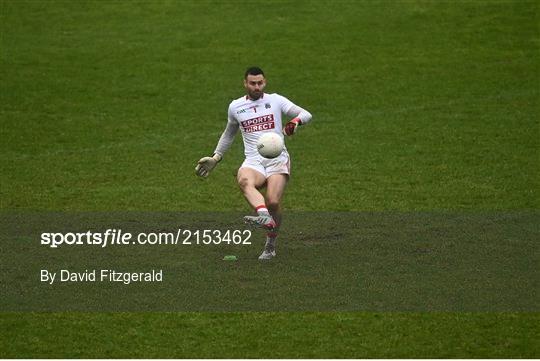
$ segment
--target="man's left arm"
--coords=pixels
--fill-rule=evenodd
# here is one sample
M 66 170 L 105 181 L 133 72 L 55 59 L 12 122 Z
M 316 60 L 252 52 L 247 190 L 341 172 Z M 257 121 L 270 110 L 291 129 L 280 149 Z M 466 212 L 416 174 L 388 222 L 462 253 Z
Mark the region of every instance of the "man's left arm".
M 283 131 L 284 135 L 290 136 L 295 133 L 298 126 L 307 124 L 312 118 L 311 113 L 304 109 L 296 105 L 292 105 L 285 114 L 293 118 L 284 126 Z
M 282 113 L 292 118 L 283 128 L 283 134 L 289 136 L 293 135 L 297 131 L 298 126 L 306 124 L 311 121 L 312 117 L 310 112 L 298 106 L 285 97 L 278 95 Z

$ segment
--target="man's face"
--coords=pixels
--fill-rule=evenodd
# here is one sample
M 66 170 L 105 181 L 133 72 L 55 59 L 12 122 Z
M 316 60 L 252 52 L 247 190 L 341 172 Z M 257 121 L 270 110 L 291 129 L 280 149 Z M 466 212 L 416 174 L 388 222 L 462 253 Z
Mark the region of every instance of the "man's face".
M 244 81 L 244 85 L 246 89 L 248 96 L 253 100 L 257 100 L 262 96 L 264 89 L 266 85 L 266 81 L 263 75 L 259 74 L 260 75 L 248 75 Z

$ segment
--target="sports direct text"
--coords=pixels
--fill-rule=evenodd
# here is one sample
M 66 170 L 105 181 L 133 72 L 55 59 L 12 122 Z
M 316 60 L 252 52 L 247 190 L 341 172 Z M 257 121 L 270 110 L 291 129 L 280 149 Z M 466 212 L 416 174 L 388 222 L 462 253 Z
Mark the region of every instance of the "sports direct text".
M 41 233 L 40 244 L 53 248 L 57 248 L 61 246 L 78 246 L 87 245 L 105 247 L 112 245 L 124 246 L 129 245 L 216 245 L 220 244 L 237 245 L 250 245 L 251 230 L 215 230 L 207 229 L 201 230 L 179 229 L 175 232 L 144 232 L 134 234 L 130 232 L 125 232 L 120 229 L 108 229 L 104 232 L 94 232 L 90 231 L 84 232 L 49 232 Z
M 270 114 L 262 116 L 245 120 L 241 122 L 242 127 L 245 132 L 248 133 L 259 131 L 267 130 L 275 128 L 275 126 L 273 114 Z

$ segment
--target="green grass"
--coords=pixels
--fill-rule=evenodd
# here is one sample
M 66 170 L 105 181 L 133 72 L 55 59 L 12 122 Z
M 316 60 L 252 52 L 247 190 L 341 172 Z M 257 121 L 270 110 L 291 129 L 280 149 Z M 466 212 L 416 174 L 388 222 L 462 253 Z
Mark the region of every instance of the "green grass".
M 325 358 L 471 358 L 503 358 L 508 357 L 535 358 L 540 350 L 534 335 L 538 328 L 539 314 L 499 314 L 467 313 L 457 314 L 435 313 L 424 314 L 412 313 L 232 313 L 228 314 L 172 313 L 148 313 L 136 315 L 122 313 L 112 314 L 51 313 L 47 314 L 33 314 L 21 319 L 20 315 L 8 314 L 4 316 L 4 337 L 0 342 L 3 357 L 78 358 Z
M 225 124 L 227 103 L 241 94 L 241 77 L 246 64 L 258 63 L 267 71 L 270 91 L 281 92 L 315 114 L 313 126 L 288 144 L 293 156 L 294 177 L 285 203 L 288 209 L 360 210 L 505 209 L 538 208 L 538 118 L 538 28 L 538 5 L 534 2 L 336 2 L 333 6 L 323 2 L 277 2 L 259 11 L 260 4 L 193 2 L 64 2 L 2 2 L 2 185 L 3 209 L 104 210 L 245 209 L 245 202 L 236 194 L 233 175 L 242 158 L 239 139 L 209 183 L 196 182 L 192 177 L 194 164 L 201 156 L 212 151 Z M 314 200 L 311 194 L 325 195 Z
M 197 160 L 212 151 L 225 125 L 227 104 L 242 93 L 241 75 L 247 66 L 258 63 L 268 75 L 268 91 L 281 93 L 313 113 L 314 121 L 286 144 L 292 155 L 293 174 L 284 202 L 286 211 L 446 211 L 471 213 L 539 210 L 539 184 L 539 4 L 534 1 L 373 1 L 365 2 L 281 1 L 241 3 L 230 1 L 94 1 L 0 1 L 0 100 L 1 138 L 0 209 L 5 213 L 16 211 L 249 211 L 236 186 L 234 175 L 243 158 L 239 138 L 208 181 L 196 179 L 192 171 Z M 538 358 L 538 313 L 450 313 L 243 313 L 239 314 L 175 313 L 140 314 L 4 313 L 0 319 L 0 357 L 527 357 Z M 323 252 L 325 248 L 305 246 L 307 252 Z M 538 285 L 537 273 L 531 273 L 533 287 Z M 527 228 L 538 234 L 534 221 Z

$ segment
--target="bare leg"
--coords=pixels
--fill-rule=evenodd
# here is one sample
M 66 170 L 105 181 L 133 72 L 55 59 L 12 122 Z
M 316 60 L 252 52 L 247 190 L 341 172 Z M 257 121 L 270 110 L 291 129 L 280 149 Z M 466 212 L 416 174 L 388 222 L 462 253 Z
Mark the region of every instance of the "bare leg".
M 284 174 L 275 174 L 270 176 L 267 180 L 266 204 L 269 211 L 279 227 L 281 223 L 282 216 L 281 201 L 283 195 L 288 181 L 288 175 Z
M 276 255 L 275 251 L 276 241 L 278 234 L 279 226 L 281 225 L 282 217 L 281 199 L 288 181 L 288 176 L 285 174 L 276 174 L 269 177 L 267 181 L 266 203 L 270 213 L 277 225 L 275 229 L 267 233 L 267 235 L 264 252 L 259 259 L 270 259 Z
M 240 168 L 238 171 L 237 178 L 238 184 L 243 194 L 247 201 L 254 209 L 259 206 L 265 204 L 264 196 L 260 193 L 258 189 L 262 187 L 266 183 L 266 179 L 262 174 L 255 170 L 250 168 Z

